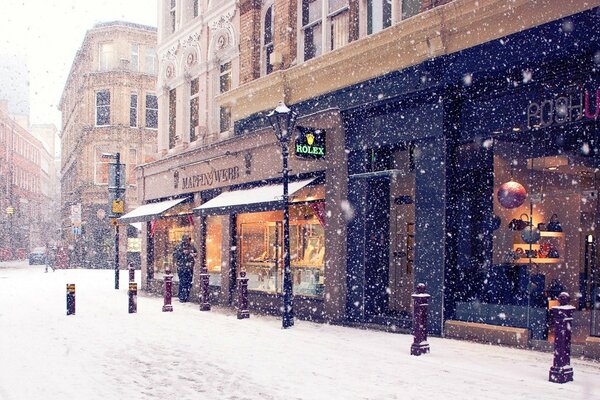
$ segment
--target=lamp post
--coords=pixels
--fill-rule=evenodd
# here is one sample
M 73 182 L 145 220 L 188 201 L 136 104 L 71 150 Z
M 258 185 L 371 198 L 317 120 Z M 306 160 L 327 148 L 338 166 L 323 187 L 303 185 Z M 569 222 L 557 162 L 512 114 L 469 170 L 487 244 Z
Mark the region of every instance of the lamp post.
M 13 215 L 15 211 L 15 208 L 11 205 L 9 205 L 6 209 L 7 218 L 8 226 L 7 235 L 7 239 L 8 251 L 10 252 L 10 256 L 7 258 L 12 259 L 13 254 L 14 256 L 14 251 L 12 247 L 13 223 L 12 218 L 13 220 Z
M 119 289 L 119 226 L 116 220 L 124 211 L 124 202 L 123 198 L 125 190 L 124 187 L 125 182 L 122 169 L 123 165 L 120 161 L 120 152 L 114 153 L 102 153 L 102 158 L 109 159 L 114 159 L 113 168 L 113 173 L 109 173 L 109 183 L 108 187 L 111 216 L 115 228 L 114 243 L 114 249 L 115 253 L 114 258 L 115 289 Z
M 281 101 L 276 108 L 267 115 L 270 123 L 281 146 L 283 166 L 282 174 L 283 182 L 283 197 L 282 197 L 284 208 L 283 235 L 284 260 L 283 281 L 283 309 L 282 322 L 283 328 L 288 328 L 294 325 L 292 282 L 290 263 L 289 212 L 289 197 L 288 193 L 289 173 L 288 165 L 289 145 L 290 138 L 294 130 L 296 121 L 298 114 L 290 109 Z

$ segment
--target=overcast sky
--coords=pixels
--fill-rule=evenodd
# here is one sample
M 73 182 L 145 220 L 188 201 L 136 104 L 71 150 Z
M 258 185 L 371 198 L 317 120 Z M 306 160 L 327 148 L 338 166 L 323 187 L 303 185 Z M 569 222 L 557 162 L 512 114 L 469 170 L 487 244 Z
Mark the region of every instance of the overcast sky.
M 60 129 L 60 113 L 57 108 L 73 59 L 82 42 L 85 32 L 98 22 L 120 20 L 155 26 L 157 19 L 157 0 L 0 0 L 0 54 L 15 54 L 25 58 L 30 71 L 30 123 L 53 123 Z

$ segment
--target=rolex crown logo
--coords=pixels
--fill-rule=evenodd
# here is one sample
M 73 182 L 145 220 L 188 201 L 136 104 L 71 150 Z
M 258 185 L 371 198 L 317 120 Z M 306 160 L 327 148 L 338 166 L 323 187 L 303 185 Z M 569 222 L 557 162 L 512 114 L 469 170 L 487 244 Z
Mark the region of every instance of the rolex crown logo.
M 312 146 L 312 145 L 314 142 L 314 135 L 311 133 L 310 133 L 306 135 L 307 144 Z

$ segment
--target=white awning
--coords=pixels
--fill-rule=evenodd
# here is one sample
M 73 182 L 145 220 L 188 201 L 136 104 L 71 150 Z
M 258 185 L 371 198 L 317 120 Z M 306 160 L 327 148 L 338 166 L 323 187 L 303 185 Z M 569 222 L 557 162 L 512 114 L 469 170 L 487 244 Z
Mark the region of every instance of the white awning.
M 231 191 L 222 193 L 214 198 L 193 209 L 197 213 L 219 214 L 226 213 L 233 207 L 243 207 L 249 211 L 257 211 L 275 209 L 279 207 L 283 207 L 283 184 L 276 184 L 240 190 Z M 305 180 L 290 182 L 288 188 L 289 195 L 292 195 L 312 182 L 317 178 L 312 178 Z
M 121 223 L 143 222 L 152 220 L 159 216 L 166 211 L 186 200 L 184 197 L 179 199 L 170 200 L 159 202 L 146 204 L 139 207 L 117 219 Z

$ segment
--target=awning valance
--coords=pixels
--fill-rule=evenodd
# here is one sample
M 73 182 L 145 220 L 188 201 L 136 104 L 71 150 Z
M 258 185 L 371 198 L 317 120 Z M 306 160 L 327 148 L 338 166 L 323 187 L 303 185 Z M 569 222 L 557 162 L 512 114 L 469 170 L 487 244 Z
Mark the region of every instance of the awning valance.
M 117 219 L 121 223 L 144 222 L 160 217 L 163 213 L 186 200 L 186 198 L 182 198 L 171 200 L 147 204 L 140 206 L 119 218 Z
M 246 189 L 224 192 L 203 204 L 193 209 L 196 214 L 227 214 L 234 208 L 246 211 L 265 211 L 274 209 L 283 208 L 283 184 L 275 184 Z M 290 196 L 303 188 L 312 182 L 317 178 L 313 178 L 289 183 L 288 190 Z

